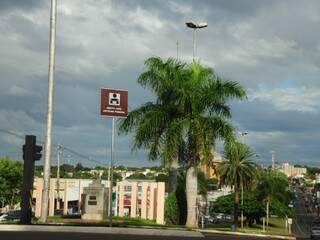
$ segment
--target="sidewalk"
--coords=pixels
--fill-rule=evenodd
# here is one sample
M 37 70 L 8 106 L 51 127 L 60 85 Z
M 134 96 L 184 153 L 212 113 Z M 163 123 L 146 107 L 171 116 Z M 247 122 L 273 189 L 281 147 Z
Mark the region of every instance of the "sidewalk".
M 16 225 L 0 224 L 0 231 L 10 231 L 33 232 L 72 232 L 83 233 L 114 234 L 133 235 L 156 236 L 186 237 L 191 238 L 204 238 L 203 234 L 197 231 L 179 230 L 164 230 L 156 229 L 134 228 L 130 228 L 108 227 L 95 227 L 87 226 L 89 227 L 73 226 L 59 226 L 37 225 Z
M 265 234 L 246 233 L 236 232 L 221 231 L 217 230 L 212 230 L 198 229 L 195 231 L 198 231 L 204 233 L 213 233 L 229 235 L 240 236 L 250 236 L 254 237 L 271 238 L 283 239 L 292 240 L 296 240 L 296 237 L 292 236 L 273 235 Z

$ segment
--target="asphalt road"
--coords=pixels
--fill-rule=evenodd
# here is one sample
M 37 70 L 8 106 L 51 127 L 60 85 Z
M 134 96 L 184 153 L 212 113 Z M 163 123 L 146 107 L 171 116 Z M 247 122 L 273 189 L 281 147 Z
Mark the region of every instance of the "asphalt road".
M 292 230 L 295 235 L 299 240 L 302 239 L 310 239 L 310 231 L 312 223 L 313 222 L 315 218 L 315 214 L 310 212 L 308 213 L 306 208 L 305 205 L 305 200 L 304 202 L 305 195 L 299 190 L 297 190 L 298 197 L 296 201 L 295 212 L 295 217 L 293 220 Z
M 265 239 L 267 238 L 250 237 L 246 236 L 236 236 L 217 234 L 205 234 L 205 238 L 190 238 L 182 237 L 184 238 L 174 237 L 166 237 L 150 236 L 128 235 L 123 235 L 103 234 L 81 233 L 62 233 L 56 232 L 58 233 L 46 232 L 0 232 L 0 239 L 3 240 L 63 240 L 196 240 L 200 239 L 217 240 L 245 239 L 250 239 L 254 240 Z

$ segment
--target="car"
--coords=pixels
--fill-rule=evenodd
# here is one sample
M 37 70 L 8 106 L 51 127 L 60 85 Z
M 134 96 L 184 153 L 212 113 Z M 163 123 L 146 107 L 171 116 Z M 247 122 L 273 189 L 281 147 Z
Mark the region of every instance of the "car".
M 8 220 L 7 217 L 8 219 L 8 214 L 2 214 L 0 217 L 0 222 L 7 221 Z
M 320 239 L 320 226 L 313 226 L 311 229 L 311 239 Z

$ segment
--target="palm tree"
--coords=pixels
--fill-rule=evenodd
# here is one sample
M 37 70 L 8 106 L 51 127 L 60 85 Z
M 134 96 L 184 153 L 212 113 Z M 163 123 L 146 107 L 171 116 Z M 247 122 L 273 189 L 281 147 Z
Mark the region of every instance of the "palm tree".
M 141 74 L 138 80 L 141 85 L 149 88 L 154 92 L 157 97 L 156 101 L 152 103 L 148 103 L 141 107 L 129 113 L 128 118 L 122 121 L 120 125 L 120 132 L 124 132 L 135 131 L 135 147 L 139 148 L 144 147 L 149 150 L 149 159 L 154 160 L 161 156 L 166 160 L 173 161 L 178 158 L 185 159 L 186 175 L 187 219 L 186 227 L 197 227 L 197 167 L 200 162 L 208 163 L 212 156 L 212 149 L 216 139 L 229 140 L 234 138 L 234 130 L 232 126 L 226 119 L 231 117 L 231 111 L 227 101 L 231 99 L 243 99 L 246 95 L 245 90 L 237 83 L 221 79 L 211 68 L 204 67 L 195 61 L 189 65 L 179 63 L 175 60 L 170 59 L 164 63 L 160 58 L 151 58 L 146 61 L 146 65 L 148 69 L 145 73 Z
M 248 146 L 242 143 L 236 142 L 231 142 L 226 146 L 224 158 L 229 159 L 219 163 L 217 168 L 220 179 L 221 184 L 233 187 L 234 191 L 234 222 L 236 230 L 238 226 L 238 213 L 240 196 L 240 191 L 241 187 L 245 188 L 250 186 L 254 179 L 256 175 L 256 163 L 252 160 L 255 155 Z
M 146 148 L 149 152 L 148 156 L 150 160 L 157 160 L 159 157 L 163 159 L 164 165 L 168 165 L 169 175 L 168 191 L 171 192 L 176 189 L 177 183 L 177 173 L 179 152 L 182 139 L 174 139 L 171 135 L 172 128 L 170 126 L 174 120 L 179 117 L 179 111 L 176 103 L 176 91 L 177 83 L 182 81 L 184 77 L 185 65 L 177 60 L 169 58 L 166 62 L 158 57 L 151 57 L 145 61 L 146 71 L 141 74 L 138 79 L 138 83 L 144 87 L 150 89 L 156 96 L 155 101 L 147 103 L 130 112 L 127 118 L 120 121 L 119 133 L 124 133 L 135 132 L 133 149 Z

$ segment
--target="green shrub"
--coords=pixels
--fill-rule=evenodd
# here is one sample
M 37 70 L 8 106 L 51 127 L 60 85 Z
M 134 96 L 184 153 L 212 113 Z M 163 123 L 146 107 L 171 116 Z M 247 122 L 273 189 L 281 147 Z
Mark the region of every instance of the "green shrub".
M 166 224 L 172 224 L 176 225 L 179 224 L 179 208 L 176 196 L 176 192 L 174 191 L 175 192 L 171 192 L 166 199 L 165 204 L 165 218 Z

